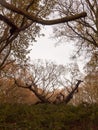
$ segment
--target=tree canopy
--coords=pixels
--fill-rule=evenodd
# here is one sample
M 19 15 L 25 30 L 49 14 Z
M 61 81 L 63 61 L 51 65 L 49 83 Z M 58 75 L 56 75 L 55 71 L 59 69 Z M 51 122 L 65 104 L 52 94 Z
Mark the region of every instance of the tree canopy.
M 59 18 L 55 19 L 49 20 L 51 17 L 49 19 L 49 17 L 54 9 L 55 9 L 55 6 L 57 6 L 57 1 L 52 1 L 48 0 L 44 1 L 36 0 L 32 0 L 26 1 L 28 0 L 23 1 L 15 0 L 17 1 L 12 0 L 10 1 L 0 0 L 0 12 L 1 10 L 0 17 L 1 32 L 0 39 L 0 54 L 2 58 L 1 57 L 0 67 L 2 68 L 5 63 L 6 65 L 6 61 L 9 59 L 14 59 L 18 61 L 21 59 L 22 61 L 24 60 L 25 62 L 27 58 L 26 55 L 29 51 L 26 49 L 29 47 L 30 41 L 35 41 L 36 36 L 40 34 L 40 25 L 52 25 L 56 24 L 63 23 L 76 20 L 80 18 L 86 17 L 87 15 L 85 11 L 81 11 L 78 13 L 69 15 L 69 14 Z
M 91 1 L 93 0 L 66 0 L 68 1 L 62 0 L 53 0 L 55 1 L 47 0 L 26 0 L 22 1 L 18 0 L 0 0 L 0 55 L 0 80 L 4 76 L 8 78 L 9 76 L 15 80 L 15 84 L 20 87 L 29 89 L 31 91 L 41 100 L 45 102 L 50 101 L 46 97 L 47 94 L 50 94 L 50 90 L 56 89 L 59 85 L 64 87 L 65 83 L 64 80 L 66 79 L 64 76 L 65 69 L 64 66 L 55 66 L 57 65 L 47 63 L 46 66 L 41 65 L 40 67 L 37 62 L 36 67 L 33 63 L 28 70 L 28 65 L 27 61 L 28 59 L 27 54 L 31 51 L 27 48 L 36 41 L 36 37 L 41 35 L 41 27 L 47 25 L 51 26 L 54 25 L 54 32 L 55 36 L 60 38 L 65 37 L 78 42 L 77 46 L 79 47 L 79 51 L 82 48 L 90 49 L 90 54 L 98 49 L 98 0 Z M 76 78 L 79 73 L 79 69 L 77 64 L 73 65 L 70 65 L 69 69 L 72 76 L 72 80 Z M 73 94 L 77 93 L 79 84 L 81 83 L 81 80 L 78 80 L 77 85 L 75 81 L 76 86 L 69 91 L 69 87 L 67 90 L 68 94 L 68 102 Z M 94 69 L 94 66 L 90 64 L 93 60 L 96 53 L 91 57 L 91 61 L 88 64 L 89 69 L 92 70 Z M 25 85 L 21 86 L 17 81 L 17 77 L 22 80 Z M 42 88 L 42 92 L 40 95 L 37 89 Z M 94 60 L 94 64 L 97 71 L 97 65 Z M 31 75 L 30 70 L 32 73 Z M 37 82 L 36 80 L 37 77 Z
M 69 15 L 74 14 L 78 12 L 85 11 L 87 12 L 87 17 L 86 17 L 82 19 L 78 19 L 76 20 L 72 23 L 73 22 L 69 22 L 66 24 L 62 24 L 55 28 L 54 33 L 55 31 L 55 36 L 60 37 L 70 38 L 72 40 L 78 40 L 77 45 L 77 47 L 78 45 L 80 49 L 81 48 L 85 46 L 86 48 L 86 45 L 88 49 L 89 47 L 98 48 L 98 1 L 96 0 L 77 0 L 79 1 L 75 0 L 71 0 L 73 1 L 69 0 L 66 1 L 62 0 L 60 1 L 58 0 L 58 4 L 57 10 L 60 16 L 61 15 L 62 17 L 67 14 Z M 65 31 L 66 30 L 68 31 Z

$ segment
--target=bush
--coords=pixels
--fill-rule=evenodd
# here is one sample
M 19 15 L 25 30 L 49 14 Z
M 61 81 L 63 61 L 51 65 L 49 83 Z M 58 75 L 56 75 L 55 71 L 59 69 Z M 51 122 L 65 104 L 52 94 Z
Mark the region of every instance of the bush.
M 65 104 L 57 105 L 49 104 L 45 104 L 31 105 L 31 106 L 24 104 L 1 104 L 0 107 L 0 130 L 12 130 L 10 129 L 17 130 L 15 129 L 24 130 L 63 130 L 98 130 L 98 124 L 97 126 L 98 118 L 98 106 L 96 105 L 92 105 L 89 107 L 77 106 L 77 107 L 69 105 L 67 106 L 63 105 Z

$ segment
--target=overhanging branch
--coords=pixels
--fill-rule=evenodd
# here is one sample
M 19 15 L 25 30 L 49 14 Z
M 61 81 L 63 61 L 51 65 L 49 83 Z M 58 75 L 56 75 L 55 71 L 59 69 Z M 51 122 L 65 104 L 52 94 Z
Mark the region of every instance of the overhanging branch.
M 32 20 L 34 22 L 44 25 L 52 25 L 66 22 L 73 21 L 77 19 L 82 18 L 87 16 L 87 13 L 86 12 L 82 12 L 78 14 L 73 15 L 61 18 L 52 20 L 47 20 L 41 19 L 28 13 L 27 11 L 20 9 L 8 3 L 3 0 L 4 1 L 0 0 L 0 4 L 6 8 L 12 11 L 24 16 L 30 20 Z

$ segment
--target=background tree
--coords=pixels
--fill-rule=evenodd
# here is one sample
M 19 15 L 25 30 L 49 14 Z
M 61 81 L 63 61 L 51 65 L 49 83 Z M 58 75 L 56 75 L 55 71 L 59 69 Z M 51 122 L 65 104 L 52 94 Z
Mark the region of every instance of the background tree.
M 78 53 L 75 52 L 74 55 L 79 54 L 80 56 L 84 54 L 86 59 L 90 60 L 87 64 L 86 72 L 87 76 L 85 78 L 86 85 L 82 85 L 84 86 L 84 90 L 83 88 L 79 88 L 81 89 L 78 94 L 80 94 L 80 101 L 81 103 L 81 100 L 85 100 L 89 102 L 97 100 L 96 94 L 97 90 L 97 78 L 98 65 L 94 57 L 97 57 L 98 53 L 98 2 L 97 0 L 91 1 L 93 0 L 73 0 L 61 1 L 57 0 L 58 4 L 57 9 L 58 12 L 62 17 L 67 14 L 75 14 L 76 12 L 83 11 L 85 10 L 87 13 L 87 17 L 83 18 L 84 19 L 79 19 L 73 22 L 69 22 L 64 24 L 60 24 L 58 27 L 54 27 L 54 35 L 58 38 L 59 38 L 64 41 L 68 40 L 72 40 L 76 46 L 76 50 Z M 75 100 L 79 103 L 77 99 L 78 98 L 74 96 Z M 86 50 L 86 55 L 85 56 L 85 52 Z M 89 55 L 87 55 L 88 52 Z M 90 88 L 91 86 L 91 90 Z M 94 98 L 96 97 L 96 99 Z M 89 59 L 88 57 L 89 56 Z M 94 76 L 95 75 L 97 76 Z
M 3 71 L 2 76 L 6 77 L 6 79 L 10 81 L 11 79 L 13 82 L 14 83 L 7 87 L 7 84 L 5 88 L 8 89 L 9 87 L 12 93 L 14 92 L 11 89 L 11 85 L 12 86 L 16 89 L 13 90 L 17 90 L 14 93 L 14 96 L 16 92 L 17 93 L 18 88 L 20 92 L 21 89 L 19 88 L 25 89 L 27 92 L 28 90 L 30 91 L 36 96 L 39 101 L 44 103 L 45 102 L 50 102 L 54 99 L 55 101 L 56 93 L 55 95 L 56 90 L 59 90 L 59 86 L 61 89 L 61 87 L 63 88 L 66 86 L 62 86 L 59 82 L 62 82 L 62 77 L 66 75 L 66 67 L 59 65 L 59 66 L 53 63 L 49 62 L 43 62 L 40 60 L 36 61 L 38 62 L 33 62 L 33 65 L 29 64 L 22 66 L 24 65 L 14 63 L 6 66 Z M 24 98 L 22 93 L 21 95 L 22 99 Z M 2 84 L 1 86 L 1 89 L 4 88 Z M 20 94 L 17 95 L 16 97 Z M 4 80 L 3 81 L 4 83 Z
M 88 62 L 84 68 L 85 72 L 84 82 L 80 88 L 79 86 L 79 91 L 76 97 L 74 95 L 74 100 L 72 100 L 72 103 L 77 104 L 83 103 L 83 104 L 87 103 L 91 104 L 98 103 L 98 57 L 97 52 L 98 51 L 94 52 L 90 60 L 89 62 L 88 60 Z
M 77 47 L 79 47 L 79 51 L 81 49 L 85 50 L 85 48 L 90 51 L 92 47 L 94 49 L 98 48 L 98 2 L 97 0 L 91 1 L 93 0 L 71 0 L 66 0 L 68 1 L 60 0 L 62 1 L 57 0 L 58 4 L 57 9 L 58 12 L 62 17 L 67 14 L 68 15 L 74 15 L 76 12 L 85 11 L 87 12 L 87 17 L 86 17 L 82 19 L 78 19 L 73 22 L 69 22 L 64 24 L 61 24 L 57 27 L 55 27 L 54 31 L 56 35 L 55 36 L 59 37 L 63 37 L 65 40 L 68 39 L 68 38 L 76 43 Z
M 55 63 L 49 62 L 43 62 L 40 60 L 32 62 L 34 63 L 32 64 L 34 65 L 28 64 L 24 66 L 20 64 L 13 63 L 6 65 L 6 66 L 3 71 L 1 81 L 1 100 L 2 98 L 4 99 L 5 97 L 5 102 L 12 102 L 24 103 L 27 101 L 29 102 L 29 100 L 33 103 L 38 101 L 40 104 L 40 102 L 45 103 L 58 103 L 65 102 L 66 98 L 69 94 L 71 98 L 68 98 L 68 102 L 65 103 L 67 103 L 72 99 L 73 95 L 77 92 L 78 88 L 78 87 L 75 82 L 73 85 L 67 78 L 66 80 L 67 72 L 66 66 L 60 65 L 56 65 Z M 29 98 L 28 94 L 30 94 L 30 96 L 32 92 L 32 95 L 31 98 Z M 32 102 L 31 100 L 32 98 Z M 24 101 L 25 99 L 26 101 Z
M 87 99 L 88 102 L 93 103 L 98 103 L 98 56 L 97 52 L 98 54 L 97 50 L 96 52 L 94 52 L 90 60 L 85 67 L 86 76 L 85 77 L 85 86 L 84 84 L 85 88 L 84 86 L 85 90 L 86 94 L 87 92 L 86 96 L 87 94 L 87 98 L 84 99 Z

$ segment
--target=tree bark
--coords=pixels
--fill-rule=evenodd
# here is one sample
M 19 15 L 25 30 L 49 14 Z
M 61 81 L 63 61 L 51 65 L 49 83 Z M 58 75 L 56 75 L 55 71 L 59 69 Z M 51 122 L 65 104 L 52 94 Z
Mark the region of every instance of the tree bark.
M 73 97 L 74 94 L 77 90 L 81 82 L 84 82 L 80 80 L 79 79 L 75 87 L 67 96 L 63 102 L 67 104 Z
M 38 103 L 50 103 L 48 99 L 37 91 L 38 87 L 34 82 L 30 85 L 20 85 L 14 77 L 14 81 L 17 86 L 21 88 L 27 89 L 34 93 L 37 98 L 39 99 Z M 36 90 L 36 88 L 37 88 L 37 89 Z
M 28 89 L 34 93 L 36 97 L 40 100 L 39 103 L 51 103 L 45 98 L 47 97 L 45 97 L 37 92 L 37 91 L 32 88 L 32 86 L 29 86 Z

